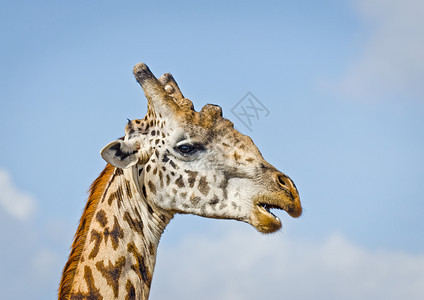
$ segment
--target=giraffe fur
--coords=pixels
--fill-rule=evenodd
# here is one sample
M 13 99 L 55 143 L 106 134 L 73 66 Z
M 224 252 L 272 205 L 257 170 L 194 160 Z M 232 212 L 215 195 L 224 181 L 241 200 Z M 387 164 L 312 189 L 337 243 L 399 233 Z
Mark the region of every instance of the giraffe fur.
M 302 212 L 299 194 L 292 180 L 266 161 L 251 139 L 234 129 L 233 123 L 223 117 L 220 106 L 207 104 L 199 112 L 195 111 L 192 102 L 184 97 L 171 74 L 165 74 L 157 79 L 145 64 L 139 64 L 134 67 L 134 76 L 143 89 L 148 101 L 147 115 L 142 119 L 129 120 L 125 128 L 125 136 L 108 144 L 102 149 L 101 154 L 108 164 L 91 186 L 89 197 L 73 242 L 70 255 L 63 272 L 59 290 L 59 299 L 148 299 L 156 260 L 156 253 L 160 238 L 165 228 L 175 214 L 190 214 L 219 219 L 233 219 L 250 224 L 262 233 L 271 233 L 281 229 L 281 220 L 272 213 L 270 209 L 283 209 L 292 217 L 299 217 Z

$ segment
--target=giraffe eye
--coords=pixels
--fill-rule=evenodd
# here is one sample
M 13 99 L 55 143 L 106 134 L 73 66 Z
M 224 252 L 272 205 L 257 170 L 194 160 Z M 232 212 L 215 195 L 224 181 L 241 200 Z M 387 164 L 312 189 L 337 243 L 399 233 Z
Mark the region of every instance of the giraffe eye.
M 183 144 L 176 147 L 176 150 L 183 155 L 190 155 L 198 152 L 204 149 L 201 145 L 197 144 Z

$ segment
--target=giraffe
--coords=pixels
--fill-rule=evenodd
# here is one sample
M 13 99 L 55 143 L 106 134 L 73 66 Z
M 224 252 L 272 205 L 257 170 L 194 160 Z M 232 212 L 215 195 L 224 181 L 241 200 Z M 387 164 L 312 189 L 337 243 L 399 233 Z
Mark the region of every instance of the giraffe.
M 101 155 L 108 164 L 91 186 L 88 200 L 75 235 L 68 261 L 64 268 L 59 289 L 59 299 L 148 299 L 155 265 L 157 248 L 163 231 L 175 214 L 190 214 L 219 219 L 233 219 L 250 224 L 261 233 L 273 233 L 282 227 L 280 219 L 272 213 L 271 209 L 283 209 L 292 217 L 298 217 L 303 213 L 298 192 L 293 181 L 266 161 L 251 139 L 234 129 L 233 123 L 223 117 L 221 108 L 216 105 L 207 104 L 198 112 L 194 110 L 192 102 L 184 97 L 171 74 L 167 73 L 157 79 L 144 63 L 135 65 L 133 72 L 136 79 L 143 89 L 148 102 L 147 114 L 143 119 L 129 120 L 125 128 L 125 136 L 106 145 L 101 151 Z

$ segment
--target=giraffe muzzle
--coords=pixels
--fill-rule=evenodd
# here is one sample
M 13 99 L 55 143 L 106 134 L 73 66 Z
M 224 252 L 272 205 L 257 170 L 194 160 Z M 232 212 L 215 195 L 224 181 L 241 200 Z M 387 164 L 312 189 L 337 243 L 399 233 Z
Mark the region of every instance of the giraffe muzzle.
M 284 210 L 292 217 L 299 217 L 302 213 L 302 208 L 298 191 L 292 180 L 287 176 L 279 172 L 272 175 L 277 188 L 272 192 L 261 194 L 254 198 L 253 201 L 254 207 L 251 215 L 250 222 L 256 229 L 263 233 L 271 233 L 279 230 L 282 226 L 281 220 L 272 212 L 275 210 Z

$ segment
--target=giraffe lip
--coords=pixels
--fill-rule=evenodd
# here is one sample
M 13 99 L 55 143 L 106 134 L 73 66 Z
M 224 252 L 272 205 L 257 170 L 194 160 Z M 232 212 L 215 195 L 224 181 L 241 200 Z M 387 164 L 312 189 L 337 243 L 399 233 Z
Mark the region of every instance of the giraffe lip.
M 258 203 L 257 205 L 262 211 L 263 212 L 267 213 L 271 215 L 278 221 L 280 221 L 280 219 L 270 210 L 274 209 L 283 210 L 283 208 L 279 206 L 274 204 L 264 203 Z

